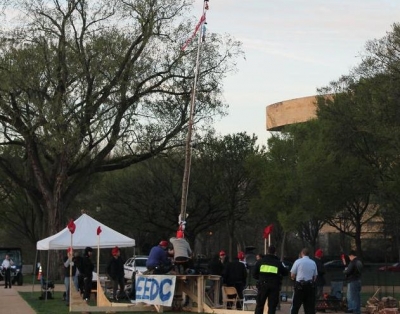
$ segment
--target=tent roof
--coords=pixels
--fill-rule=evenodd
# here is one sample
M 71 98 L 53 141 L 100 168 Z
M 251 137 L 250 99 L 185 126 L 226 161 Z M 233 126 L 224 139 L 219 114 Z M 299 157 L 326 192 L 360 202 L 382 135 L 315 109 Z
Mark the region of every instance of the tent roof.
M 116 246 L 121 247 L 131 247 L 135 246 L 135 240 L 128 237 L 122 234 L 99 222 L 86 214 L 82 214 L 79 218 L 74 221 L 76 229 L 72 237 L 72 245 L 74 249 L 82 249 L 89 247 L 112 248 Z M 59 250 L 66 249 L 71 246 L 71 233 L 67 227 L 56 234 L 37 242 L 37 250 Z M 98 237 L 97 230 L 100 225 L 102 231 Z

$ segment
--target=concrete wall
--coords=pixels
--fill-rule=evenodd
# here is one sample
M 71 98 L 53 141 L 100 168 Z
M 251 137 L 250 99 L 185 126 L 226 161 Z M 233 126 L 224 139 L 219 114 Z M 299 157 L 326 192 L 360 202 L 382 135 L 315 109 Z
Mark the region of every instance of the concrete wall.
M 302 122 L 312 119 L 316 117 L 316 96 L 307 96 L 309 97 L 298 98 L 290 100 L 287 100 L 272 104 L 266 107 L 266 115 L 267 119 L 266 123 L 266 127 L 268 131 L 279 131 L 286 125 Z

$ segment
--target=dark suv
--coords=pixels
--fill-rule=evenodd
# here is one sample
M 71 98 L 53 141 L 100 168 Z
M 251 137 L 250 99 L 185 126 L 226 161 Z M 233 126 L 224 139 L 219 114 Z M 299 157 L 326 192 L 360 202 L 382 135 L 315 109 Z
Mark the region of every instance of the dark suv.
M 22 264 L 22 256 L 21 249 L 19 248 L 0 248 L 0 280 L 4 280 L 4 271 L 1 266 L 1 264 L 5 258 L 5 255 L 8 254 L 10 258 L 13 262 L 13 264 L 11 267 L 11 276 L 12 284 L 13 284 L 17 283 L 19 286 L 23 285 Z

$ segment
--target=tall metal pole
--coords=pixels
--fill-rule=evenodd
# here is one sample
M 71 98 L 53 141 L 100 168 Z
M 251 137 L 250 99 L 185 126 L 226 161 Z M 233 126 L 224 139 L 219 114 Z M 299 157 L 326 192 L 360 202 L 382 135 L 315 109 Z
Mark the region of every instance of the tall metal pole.
M 196 62 L 194 80 L 191 98 L 190 111 L 189 119 L 188 124 L 188 129 L 186 141 L 185 156 L 185 165 L 183 178 L 182 185 L 181 208 L 180 213 L 179 223 L 183 222 L 184 223 L 186 219 L 187 198 L 188 194 L 189 182 L 191 166 L 192 148 L 191 142 L 192 142 L 193 125 L 196 94 L 197 83 L 199 70 L 199 66 L 201 47 L 202 39 L 204 30 L 202 26 L 205 22 L 205 20 L 201 23 L 200 30 L 198 40 L 198 45 Z M 203 6 L 203 16 L 205 16 L 205 13 L 208 8 L 208 0 L 205 0 Z

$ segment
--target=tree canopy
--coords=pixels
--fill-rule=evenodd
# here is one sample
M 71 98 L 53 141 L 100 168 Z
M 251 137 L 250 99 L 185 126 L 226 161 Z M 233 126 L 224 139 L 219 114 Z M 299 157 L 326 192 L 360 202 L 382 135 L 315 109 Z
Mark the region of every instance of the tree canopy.
M 59 230 L 66 209 L 87 184 L 94 173 L 122 169 L 156 155 L 172 147 L 182 145 L 188 121 L 188 114 L 193 82 L 197 47 L 190 47 L 184 51 L 180 50 L 181 41 L 193 28 L 194 21 L 187 18 L 191 6 L 188 0 L 139 0 L 131 1 L 115 0 L 99 1 L 77 0 L 63 1 L 13 0 L 1 2 L 5 13 L 0 34 L 0 129 L 1 133 L 0 168 L 13 183 L 24 190 L 43 224 L 42 236 Z M 227 73 L 235 69 L 235 59 L 241 54 L 240 43 L 229 38 L 211 34 L 202 47 L 195 115 L 198 130 L 208 125 L 214 115 L 223 114 L 226 105 L 221 98 L 222 80 Z

